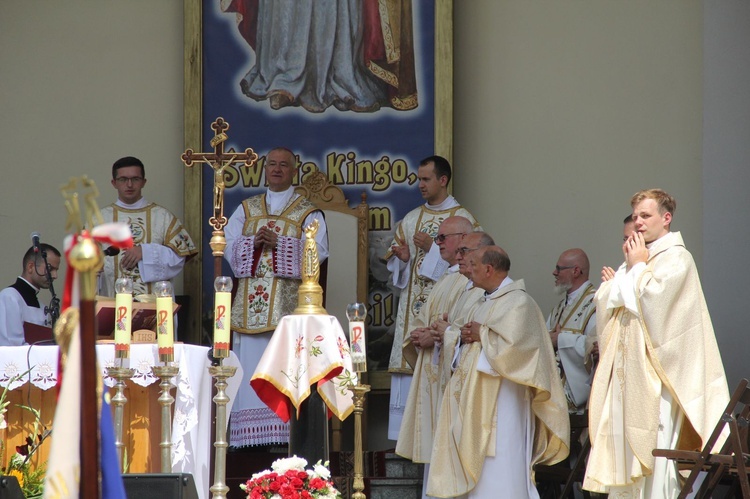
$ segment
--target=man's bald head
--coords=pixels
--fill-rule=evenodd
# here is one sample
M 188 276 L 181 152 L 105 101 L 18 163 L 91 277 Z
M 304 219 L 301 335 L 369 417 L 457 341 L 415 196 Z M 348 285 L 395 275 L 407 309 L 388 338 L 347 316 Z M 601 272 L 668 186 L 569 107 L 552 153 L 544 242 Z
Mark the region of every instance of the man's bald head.
M 558 292 L 565 292 L 569 293 L 576 290 L 589 279 L 589 271 L 590 267 L 589 260 L 585 252 L 579 248 L 573 248 L 565 251 L 559 256 L 553 275 L 555 278 L 555 287 Z

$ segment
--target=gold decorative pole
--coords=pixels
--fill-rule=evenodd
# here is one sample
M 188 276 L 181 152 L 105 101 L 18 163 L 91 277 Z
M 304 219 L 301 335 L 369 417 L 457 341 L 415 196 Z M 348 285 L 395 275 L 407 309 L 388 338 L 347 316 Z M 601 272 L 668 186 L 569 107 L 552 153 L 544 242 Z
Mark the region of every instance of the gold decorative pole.
M 365 499 L 363 474 L 362 415 L 364 408 L 365 394 L 370 391 L 371 387 L 360 382 L 362 374 L 367 371 L 366 363 L 365 338 L 365 321 L 367 312 L 365 303 L 350 303 L 347 307 L 346 313 L 349 321 L 350 350 L 352 358 L 353 369 L 357 372 L 357 385 L 350 384 L 348 388 L 353 392 L 354 414 L 354 478 L 352 499 Z
M 214 475 L 214 484 L 209 488 L 212 494 L 212 498 L 225 498 L 229 488 L 225 483 L 226 469 L 226 453 L 228 445 L 226 438 L 227 412 L 226 407 L 230 398 L 226 395 L 227 379 L 235 375 L 237 368 L 233 366 L 226 366 L 220 365 L 210 367 L 209 372 L 215 379 L 215 385 L 218 393 L 212 398 L 216 405 L 215 434 L 216 441 L 214 443 L 215 452 Z
M 172 473 L 171 454 L 172 443 L 171 440 L 171 426 L 172 422 L 171 413 L 171 406 L 175 400 L 170 391 L 172 387 L 170 380 L 179 373 L 179 367 L 171 365 L 164 365 L 152 367 L 153 374 L 161 379 L 160 386 L 161 390 L 158 402 L 162 406 L 161 413 L 161 432 L 162 440 L 159 445 L 161 450 L 161 473 Z
M 122 439 L 124 412 L 124 407 L 127 402 L 127 399 L 124 394 L 124 390 L 126 386 L 126 380 L 130 379 L 134 374 L 134 369 L 129 368 L 112 366 L 107 368 L 107 376 L 114 378 L 116 380 L 115 387 L 115 395 L 111 400 L 114 407 L 115 444 L 120 464 L 121 467 L 123 463 L 123 452 L 125 445 Z
M 348 388 L 353 392 L 354 412 L 354 475 L 353 488 L 355 492 L 352 495 L 352 499 L 366 499 L 366 495 L 362 491 L 364 490 L 363 469 L 362 426 L 362 415 L 364 408 L 364 404 L 365 394 L 370 391 L 370 386 L 365 384 L 350 385 Z
M 227 130 L 231 127 L 221 116 L 210 125 L 215 134 L 210 143 L 214 149 L 213 153 L 194 151 L 188 148 L 181 157 L 186 167 L 191 167 L 196 163 L 206 163 L 212 168 L 214 175 L 214 192 L 213 215 L 208 222 L 213 228 L 211 239 L 209 243 L 214 259 L 214 279 L 221 279 L 222 259 L 226 245 L 224 229 L 229 220 L 224 216 L 224 194 L 225 186 L 224 175 L 226 168 L 236 163 L 241 164 L 249 168 L 255 166 L 258 156 L 250 147 L 243 152 L 235 152 L 233 148 L 225 152 L 224 145 L 228 139 Z M 215 378 L 215 385 L 217 392 L 214 398 L 216 414 L 214 431 L 215 439 L 214 445 L 215 453 L 211 466 L 214 470 L 214 483 L 210 489 L 215 498 L 225 498 L 228 488 L 225 483 L 226 467 L 226 450 L 228 446 L 226 439 L 226 407 L 229 399 L 226 393 L 227 379 L 235 375 L 237 367 L 222 366 L 223 358 L 229 357 L 229 340 L 216 342 L 216 331 L 215 336 L 213 357 L 218 361 L 218 366 L 209 367 L 210 375 Z M 230 307 L 224 306 L 223 317 L 226 335 L 231 335 L 228 326 Z M 215 325 L 222 319 L 215 306 Z M 227 284 L 225 282 L 222 289 L 217 289 L 217 295 L 226 291 Z M 231 292 L 231 278 L 227 289 Z

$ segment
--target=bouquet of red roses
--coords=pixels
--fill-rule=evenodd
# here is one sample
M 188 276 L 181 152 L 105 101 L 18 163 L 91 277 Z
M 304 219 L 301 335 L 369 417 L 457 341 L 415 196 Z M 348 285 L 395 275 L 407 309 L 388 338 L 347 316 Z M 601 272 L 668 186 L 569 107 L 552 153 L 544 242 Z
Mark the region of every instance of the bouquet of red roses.
M 272 470 L 266 470 L 255 474 L 244 484 L 240 485 L 241 489 L 246 492 L 249 499 L 340 499 L 341 495 L 330 479 L 330 472 L 327 467 L 328 463 L 321 464 L 320 460 L 311 470 L 306 470 L 307 463 L 305 459 L 294 456 L 289 458 L 278 459 L 272 465 Z

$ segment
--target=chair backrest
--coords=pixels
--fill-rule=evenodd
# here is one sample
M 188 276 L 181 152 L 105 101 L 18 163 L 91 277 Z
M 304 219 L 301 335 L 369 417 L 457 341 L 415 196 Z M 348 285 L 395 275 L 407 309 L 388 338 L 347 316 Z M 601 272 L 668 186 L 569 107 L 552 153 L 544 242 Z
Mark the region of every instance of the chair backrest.
M 300 186 L 296 187 L 295 191 L 304 196 L 324 212 L 328 234 L 329 251 L 326 288 L 325 293 L 325 308 L 329 314 L 337 317 L 343 328 L 347 329 L 346 305 L 355 301 L 367 304 L 368 256 L 368 209 L 364 191 L 358 205 L 351 209 L 342 189 L 330 183 L 326 175 L 320 172 L 314 172 L 306 177 Z

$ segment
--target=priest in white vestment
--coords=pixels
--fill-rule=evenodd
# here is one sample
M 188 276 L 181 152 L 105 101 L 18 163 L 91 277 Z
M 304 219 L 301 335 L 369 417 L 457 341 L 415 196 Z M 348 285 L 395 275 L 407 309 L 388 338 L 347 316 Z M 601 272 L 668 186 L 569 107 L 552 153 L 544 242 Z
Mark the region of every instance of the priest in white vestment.
M 542 314 L 534 300 L 526 293 L 523 281 L 513 282 L 508 276 L 510 261 L 505 251 L 495 245 L 475 250 L 470 256 L 472 280 L 486 292 L 469 313 L 469 321 L 462 327 L 454 372 L 443 398 L 434 440 L 427 492 L 434 497 L 470 497 L 485 498 L 506 497 L 518 499 L 539 497 L 534 482 L 533 467 L 536 463 L 553 464 L 567 458 L 569 446 L 569 421 L 566 401 Z
M 564 389 L 570 412 L 582 414 L 586 408 L 589 396 L 591 375 L 587 366 L 587 346 L 596 339 L 596 309 L 593 300 L 596 289 L 589 280 L 589 261 L 585 252 L 578 247 L 564 251 L 559 257 L 553 275 L 555 279 L 555 290 L 564 294 L 563 299 L 557 304 L 548 317 L 547 326 L 557 358 Z
M 443 393 L 451 375 L 451 355 L 458 337 L 458 328 L 439 328 L 438 324 L 448 321 L 455 315 L 454 306 L 462 294 L 467 291 L 468 277 L 460 272 L 457 256 L 464 235 L 472 231 L 472 223 L 464 217 L 448 217 L 440 226 L 435 241 L 439 247 L 441 257 L 451 265 L 446 273 L 438 280 L 413 324 L 414 328 L 403 342 L 404 358 L 415 369 L 407 400 L 396 450 L 398 454 L 417 463 L 425 463 L 423 497 L 426 497 L 425 492 L 433 441 L 433 435 Z
M 678 496 L 680 483 L 674 462 L 651 455 L 654 448 L 695 450 L 701 448 L 715 426 L 729 399 L 725 374 L 695 264 L 679 232 L 669 232 L 676 201 L 660 188 L 637 192 L 631 200 L 635 230 L 623 244 L 625 261 L 612 278 L 603 282 L 596 296 L 600 360 L 593 382 L 589 405 L 590 432 L 592 447 L 583 488 L 621 498 L 671 499 Z M 610 275 L 603 270 L 603 279 Z
M 275 148 L 268 153 L 263 166 L 268 187 L 265 193 L 245 199 L 231 216 L 225 230 L 227 245 L 224 256 L 238 281 L 238 286 L 232 307 L 231 326 L 233 333 L 233 349 L 243 366 L 244 376 L 230 415 L 230 445 L 238 447 L 289 443 L 289 426 L 259 399 L 250 385 L 250 380 L 277 325 L 282 317 L 293 313 L 297 305 L 298 288 L 301 283 L 301 259 L 304 242 L 304 228 L 317 219 L 319 226 L 316 236 L 316 242 L 320 263 L 328 258 L 327 229 L 323 213 L 308 200 L 295 192 L 292 183 L 297 170 L 297 159 L 293 152 L 285 148 Z
M 12 285 L 0 291 L 0 346 L 20 346 L 26 343 L 24 332 L 24 322 L 50 327 L 52 326 L 51 319 L 46 308 L 39 300 L 37 295 L 41 289 L 50 289 L 50 278 L 53 282 L 57 277 L 61 256 L 60 251 L 50 245 L 42 243 L 37 247 L 32 247 L 27 250 L 22 261 L 23 268 L 21 274 Z M 41 252 L 46 251 L 49 268 L 49 277 Z
M 174 279 L 182 270 L 186 260 L 197 254 L 198 250 L 180 220 L 167 209 L 155 203 L 147 201 L 143 196 L 142 189 L 146 185 L 145 168 L 141 160 L 134 157 L 124 157 L 114 163 L 112 169 L 112 186 L 117 190 L 118 198 L 116 202 L 103 208 L 101 212 L 104 222 L 123 222 L 129 225 L 133 236 L 134 247 L 121 252 L 105 248 L 105 260 L 103 272 L 100 278 L 98 294 L 111 297 L 115 295 L 114 283 L 120 277 L 132 277 L 134 294 L 153 294 L 152 286 L 154 282 Z
M 433 240 L 442 221 L 451 216 L 462 216 L 477 226 L 476 219 L 447 192 L 451 176 L 451 167 L 447 160 L 439 156 L 431 156 L 421 161 L 418 170 L 419 188 L 426 203 L 408 213 L 399 224 L 390 249 L 384 257 L 391 272 L 393 285 L 401 290 L 388 371 L 391 375 L 388 435 L 389 439 L 397 441 L 413 371 L 403 356 L 403 343 L 406 335 L 414 329 L 412 325 L 434 284 L 448 270 L 449 264 L 440 257 L 440 250 Z

